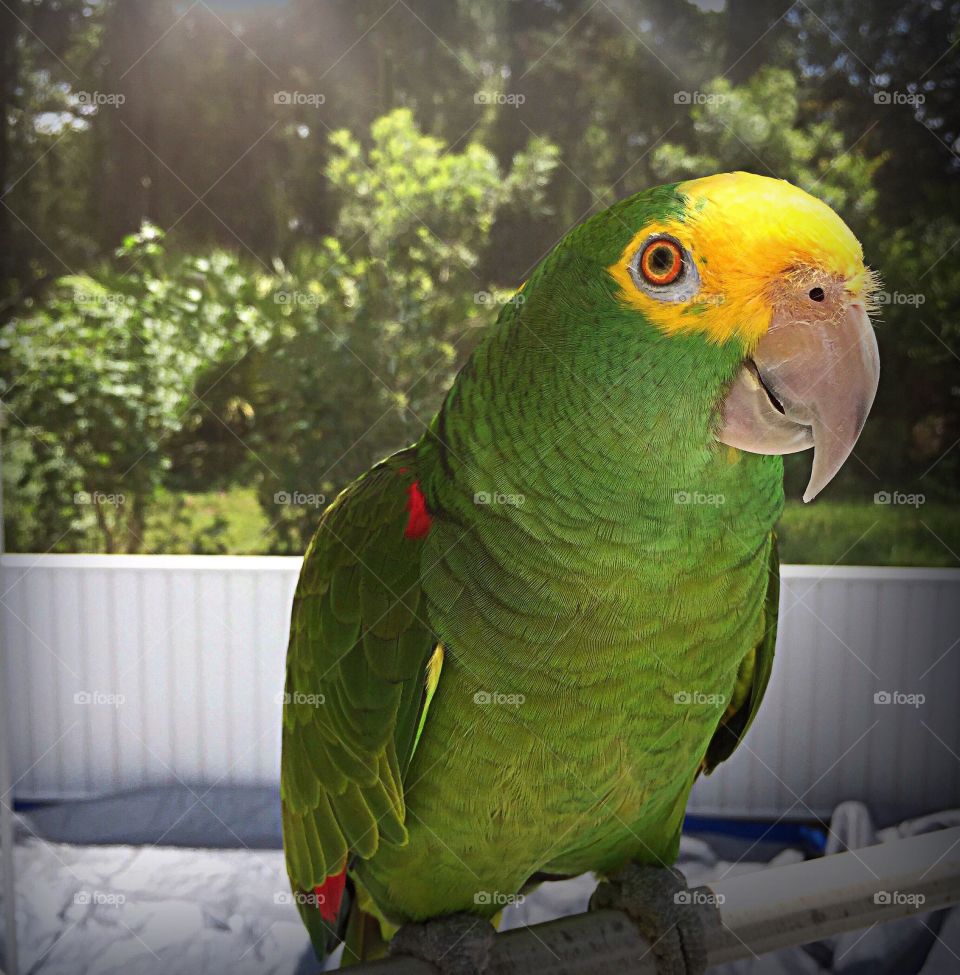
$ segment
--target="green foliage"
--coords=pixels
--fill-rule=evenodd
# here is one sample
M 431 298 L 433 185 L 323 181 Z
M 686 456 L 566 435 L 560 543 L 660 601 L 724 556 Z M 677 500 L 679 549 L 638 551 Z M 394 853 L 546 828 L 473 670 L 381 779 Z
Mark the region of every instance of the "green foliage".
M 42 304 L 33 305 L 8 325 L 3 343 L 14 366 L 4 385 L 4 399 L 14 420 L 9 436 L 15 480 L 6 493 L 14 524 L 33 524 L 38 533 L 31 540 L 34 547 L 54 548 L 69 529 L 98 529 L 104 551 L 138 551 L 142 545 L 145 510 L 172 463 L 164 442 L 183 429 L 185 418 L 196 403 L 195 387 L 214 363 L 232 360 L 269 333 L 258 307 L 266 304 L 264 281 L 227 252 L 218 250 L 203 258 L 171 258 L 164 250 L 160 231 L 150 225 L 125 240 L 117 255 L 121 266 L 105 265 L 85 275 L 60 277 Z
M 171 554 L 256 554 L 269 552 L 271 540 L 269 524 L 253 490 L 236 486 L 230 490 L 198 493 L 160 491 L 146 518 L 145 549 Z
M 960 432 L 960 386 L 957 382 L 960 341 L 960 318 L 957 301 L 960 294 L 960 266 L 954 256 L 960 235 L 960 222 L 946 214 L 917 221 L 891 234 L 880 219 L 872 223 L 867 244 L 883 277 L 877 332 L 883 366 L 876 411 L 886 419 L 883 425 L 868 424 L 858 453 L 873 470 L 881 472 L 885 486 L 894 485 L 902 491 L 922 491 L 932 497 L 951 498 L 960 479 L 960 456 L 952 448 Z
M 781 558 L 784 563 L 803 564 L 890 565 L 955 567 L 960 553 L 960 513 L 953 506 L 926 502 L 917 506 L 906 504 L 874 504 L 870 498 L 863 502 L 835 502 L 819 499 L 811 505 L 789 500 L 778 528 Z
M 409 110 L 396 110 L 373 123 L 369 151 L 345 130 L 334 132 L 327 176 L 342 202 L 334 233 L 268 271 L 223 249 L 195 258 L 168 254 L 161 231 L 149 224 L 123 242 L 114 264 L 58 279 L 46 298 L 9 323 L 6 340 L 13 364 L 4 397 L 16 422 L 11 428 L 10 507 L 15 547 L 77 548 L 76 535 L 94 535 L 105 551 L 140 551 L 145 545 L 147 510 L 162 486 L 193 486 L 246 478 L 254 482 L 271 522 L 275 548 L 302 552 L 316 519 L 319 495 L 329 498 L 368 464 L 415 437 L 433 413 L 473 332 L 494 319 L 499 292 L 476 275 L 479 253 L 499 209 L 535 212 L 555 166 L 556 148 L 535 138 L 504 173 L 490 152 L 472 142 L 456 153 L 418 130 Z M 164 547 L 180 547 L 174 512 Z M 203 551 L 218 543 L 208 526 Z
M 960 20 L 960 1 L 879 0 L 867 6 L 816 0 L 786 10 L 778 0 L 728 0 L 723 4 L 550 2 L 340 0 L 189 7 L 166 0 L 11 0 L 0 6 L 0 185 L 0 344 L 0 388 L 8 412 L 4 451 L 8 542 L 13 549 L 214 549 L 241 544 L 232 529 L 195 519 L 169 499 L 246 485 L 263 503 L 271 549 L 298 552 L 317 514 L 313 505 L 274 504 L 275 494 L 332 495 L 353 473 L 417 435 L 479 330 L 568 227 L 619 198 L 662 181 L 739 168 L 790 179 L 831 203 L 854 228 L 885 284 L 878 333 L 883 364 L 879 397 L 855 454 L 829 489 L 829 499 L 869 500 L 876 490 L 918 491 L 936 500 L 955 498 L 960 451 L 960 392 L 955 369 L 960 339 L 956 149 L 960 123 L 960 60 L 950 54 Z M 795 497 L 807 477 L 809 458 L 787 457 L 788 491 Z M 74 494 L 125 494 L 123 506 L 74 504 Z M 924 530 L 905 520 L 899 529 L 926 546 Z
M 795 76 L 786 70 L 770 67 L 761 69 L 743 85 L 735 86 L 722 76 L 706 84 L 691 107 L 692 149 L 680 143 L 664 142 L 653 151 L 653 168 L 661 182 L 719 172 L 746 170 L 789 180 L 828 202 L 851 222 L 870 214 L 877 198 L 871 182 L 881 160 L 868 158 L 860 152 L 846 152 L 845 134 L 828 119 L 807 120 L 803 117 L 800 86 Z
M 471 142 L 457 152 L 418 130 L 409 110 L 396 110 L 373 123 L 369 150 L 347 131 L 334 132 L 327 176 L 341 206 L 333 232 L 314 248 L 299 250 L 278 276 L 276 296 L 279 323 L 263 355 L 253 400 L 257 424 L 250 441 L 260 462 L 260 493 L 282 551 L 302 551 L 317 517 L 313 504 L 275 503 L 275 495 L 331 496 L 373 462 L 419 436 L 430 419 L 459 362 L 472 345 L 477 330 L 496 319 L 499 292 L 476 272 L 494 218 L 504 208 L 535 214 L 557 159 L 555 147 L 535 138 L 504 173 L 489 150 Z

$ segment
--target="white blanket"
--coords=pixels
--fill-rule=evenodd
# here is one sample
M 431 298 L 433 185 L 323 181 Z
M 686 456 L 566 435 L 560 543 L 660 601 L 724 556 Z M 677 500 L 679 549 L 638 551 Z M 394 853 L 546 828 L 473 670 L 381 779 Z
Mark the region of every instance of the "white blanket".
M 18 895 L 17 913 L 21 972 L 42 975 L 301 975 L 318 970 L 290 895 L 280 850 L 218 849 L 120 845 L 94 846 L 50 842 L 35 835 L 29 817 L 20 819 L 15 855 Z M 916 917 L 715 969 L 718 975 L 817 975 L 824 972 L 940 975 L 960 971 L 960 910 Z M 960 823 L 960 812 L 947 813 L 874 833 L 864 806 L 845 802 L 834 814 L 828 853 Z M 522 904 L 506 909 L 503 927 L 514 927 L 584 910 L 595 881 L 590 876 L 544 885 Z M 685 836 L 679 865 L 693 885 L 724 874 L 764 869 L 768 864 L 752 861 L 729 864 L 702 840 Z M 784 850 L 769 865 L 802 860 L 800 851 Z

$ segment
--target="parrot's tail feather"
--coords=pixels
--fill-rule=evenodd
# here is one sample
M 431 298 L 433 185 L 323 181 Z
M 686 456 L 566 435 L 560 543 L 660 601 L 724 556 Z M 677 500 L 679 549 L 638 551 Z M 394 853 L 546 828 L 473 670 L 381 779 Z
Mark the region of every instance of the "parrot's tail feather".
M 361 907 L 353 879 L 348 877 L 345 867 L 341 872 L 330 876 L 309 895 L 304 891 L 297 898 L 297 907 L 309 934 L 317 960 L 322 964 L 342 941 L 344 946 L 340 968 L 385 957 L 387 953 L 388 939 L 384 938 L 379 920 Z
M 346 867 L 339 873 L 327 877 L 322 885 L 316 886 L 311 893 L 300 890 L 296 896 L 296 906 L 309 935 L 317 959 L 322 963 L 343 939 L 347 921 L 347 916 L 353 902 L 351 885 L 347 882 Z
M 383 937 L 379 921 L 372 915 L 364 911 L 355 899 L 351 904 L 347 919 L 341 968 L 382 958 L 387 955 L 388 941 Z

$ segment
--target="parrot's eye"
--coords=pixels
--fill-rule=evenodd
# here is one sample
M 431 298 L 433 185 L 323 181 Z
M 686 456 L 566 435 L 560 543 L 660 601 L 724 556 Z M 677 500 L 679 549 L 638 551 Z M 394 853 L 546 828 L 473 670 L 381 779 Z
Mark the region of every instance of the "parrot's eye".
M 631 277 L 638 288 L 651 297 L 665 301 L 687 301 L 698 291 L 700 283 L 695 263 L 679 241 L 667 234 L 654 234 L 642 244 L 630 264 Z
M 668 239 L 661 239 L 648 244 L 644 249 L 641 256 L 640 265 L 643 275 L 649 283 L 656 285 L 670 284 L 678 278 L 682 270 L 683 264 L 683 258 L 682 251 L 676 243 Z

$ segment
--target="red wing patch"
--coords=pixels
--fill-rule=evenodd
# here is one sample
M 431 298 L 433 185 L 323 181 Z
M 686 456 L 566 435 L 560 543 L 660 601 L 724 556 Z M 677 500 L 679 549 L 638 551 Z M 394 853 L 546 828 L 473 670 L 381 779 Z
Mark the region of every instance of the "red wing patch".
M 336 922 L 339 912 L 345 884 L 346 872 L 346 865 L 340 873 L 328 876 L 323 884 L 314 888 L 314 893 L 317 899 L 317 906 L 323 918 L 331 924 Z
M 430 530 L 432 523 L 431 517 L 426 507 L 426 503 L 418 481 L 414 481 L 408 488 L 408 499 L 407 510 L 409 514 L 408 522 L 404 533 L 405 537 L 415 539 L 425 537 Z

